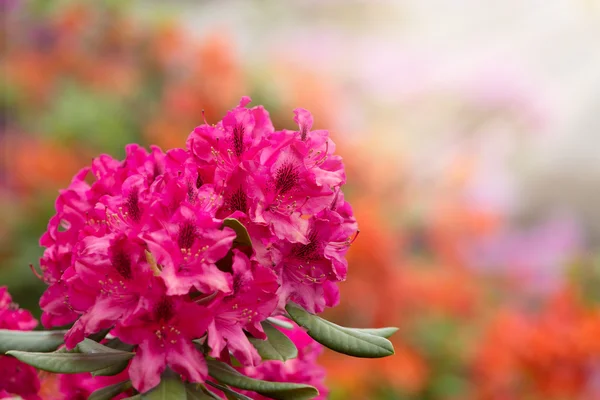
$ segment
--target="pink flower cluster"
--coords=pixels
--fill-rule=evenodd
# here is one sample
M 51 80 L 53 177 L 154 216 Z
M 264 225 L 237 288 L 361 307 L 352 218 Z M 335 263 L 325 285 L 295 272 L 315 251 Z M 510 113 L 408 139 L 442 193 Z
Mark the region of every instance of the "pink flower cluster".
M 164 152 L 155 146 L 148 152 L 136 145 L 127 145 L 125 161 L 119 161 L 103 154 L 77 174 L 68 188 L 61 191 L 56 203 L 56 212 L 40 242 L 46 249 L 40 262 L 43 278 L 49 285 L 41 300 L 43 326 L 52 327 L 74 323 L 65 338 L 68 349 L 72 348 L 87 336 L 108 329 L 125 343 L 136 345 L 136 354 L 128 369 L 135 388 L 143 393 L 158 384 L 162 372 L 169 367 L 191 382 L 203 382 L 207 376 L 206 361 L 191 341 L 205 336 L 212 357 L 229 361 L 231 353 L 242 365 L 257 366 L 262 360 L 246 336 L 265 338 L 260 322 L 271 316 L 282 314 L 286 302 L 294 301 L 314 313 L 337 303 L 339 295 L 336 283 L 345 279 L 347 270 L 345 254 L 358 228 L 341 190 L 345 175 L 341 158 L 333 154 L 335 147 L 325 130 L 312 130 L 313 118 L 306 109 L 294 110 L 298 131 L 275 130 L 264 107 L 246 108 L 251 99 L 245 97 L 215 125 L 203 124 L 189 135 L 186 149 L 174 149 Z M 253 248 L 241 245 L 234 230 L 224 225 L 225 218 L 236 218 L 247 228 Z
M 0 355 L 0 399 L 20 397 L 26 400 L 38 400 L 39 398 L 37 394 L 40 388 L 40 384 L 37 372 L 34 368 L 19 361 L 13 357 Z M 37 322 L 28 311 L 21 309 L 13 303 L 10 295 L 5 287 L 0 287 L 0 329 L 19 330 L 31 330 L 37 326 Z

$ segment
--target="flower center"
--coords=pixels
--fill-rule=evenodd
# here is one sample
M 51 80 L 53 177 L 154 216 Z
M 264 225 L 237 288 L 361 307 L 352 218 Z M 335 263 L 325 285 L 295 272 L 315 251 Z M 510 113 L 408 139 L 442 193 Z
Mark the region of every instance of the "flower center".
M 114 267 L 119 274 L 125 279 L 130 280 L 132 277 L 131 261 L 129 256 L 123 248 L 118 248 L 113 251 L 111 257 L 111 262 Z
M 295 167 L 290 163 L 286 163 L 277 169 L 275 178 L 276 184 L 276 188 L 279 194 L 284 194 L 288 192 L 294 188 L 297 184 L 299 179 L 299 173 Z
M 246 280 L 240 275 L 239 274 L 235 274 L 233 277 L 233 291 L 234 293 L 238 293 L 244 286 L 246 284 Z
M 300 133 L 301 135 L 301 140 L 304 141 L 306 140 L 307 136 L 308 130 L 306 126 L 307 125 L 303 125 L 302 124 Z
M 312 230 L 308 236 L 309 242 L 310 243 L 297 245 L 292 252 L 295 257 L 304 261 L 313 261 L 321 258 L 319 252 L 320 248 L 320 244 L 317 232 Z
M 188 182 L 187 187 L 187 194 L 188 200 L 191 204 L 195 204 L 196 190 L 194 189 L 194 185 L 190 182 Z
M 174 311 L 171 303 L 167 297 L 162 297 L 160 301 L 155 305 L 154 312 L 154 316 L 156 321 L 169 321 L 173 316 Z
M 194 223 L 190 221 L 187 221 L 181 225 L 180 228 L 177 240 L 178 245 L 180 249 L 187 249 L 191 248 L 195 240 L 197 235 L 197 231 L 196 227 Z
M 233 140 L 233 145 L 234 151 L 236 156 L 239 157 L 242 155 L 244 149 L 243 148 L 243 143 L 244 127 L 238 124 L 234 126 L 232 138 Z
M 200 188 L 203 184 L 204 183 L 202 178 L 199 173 L 198 175 L 195 183 L 196 187 L 196 188 Z
M 134 222 L 139 222 L 141 215 L 141 210 L 139 204 L 139 196 L 138 192 L 134 190 L 129 195 L 127 199 L 126 204 L 128 214 Z
M 247 201 L 247 196 L 244 191 L 240 186 L 236 191 L 233 192 L 229 200 L 229 207 L 231 211 L 238 211 L 247 212 L 248 208 Z

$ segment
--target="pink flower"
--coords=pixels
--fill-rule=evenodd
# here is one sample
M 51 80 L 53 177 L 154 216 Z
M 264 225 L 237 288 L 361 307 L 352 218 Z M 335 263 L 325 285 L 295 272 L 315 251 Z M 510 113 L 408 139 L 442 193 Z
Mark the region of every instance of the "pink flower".
M 243 97 L 237 107 L 227 113 L 225 117 L 218 124 L 211 126 L 207 124 L 197 127 L 190 135 L 187 141 L 187 146 L 198 159 L 202 163 L 217 165 L 219 167 L 216 173 L 216 181 L 224 179 L 242 162 L 254 159 L 259 151 L 269 144 L 265 139 L 274 129 L 267 111 L 261 106 L 249 109 L 245 107 L 252 100 L 248 97 Z
M 274 310 L 277 303 L 276 292 L 278 288 L 277 278 L 271 270 L 257 264 L 252 264 L 246 255 L 234 248 L 232 265 L 234 286 L 232 294 L 217 299 L 209 307 L 215 316 L 214 321 L 209 325 L 208 343 L 212 350 L 210 356 L 219 357 L 225 349 L 229 350 L 238 361 L 245 365 L 257 365 L 261 359 L 257 351 L 248 340 L 244 332 L 246 331 L 256 338 L 267 339 L 260 323 L 270 316 Z M 229 362 L 228 351 L 224 359 Z
M 222 228 L 222 222 L 214 219 L 208 214 L 184 204 L 177 210 L 169 221 L 163 222 L 163 229 L 151 232 L 144 236 L 150 251 L 162 267 L 161 276 L 167 286 L 167 295 L 185 295 L 193 288 L 204 293 L 210 293 L 217 291 L 227 292 L 231 291 L 231 275 L 219 270 L 215 264 L 228 253 L 236 236 L 235 232 L 229 228 Z
M 67 269 L 72 263 L 72 257 L 79 233 L 86 226 L 86 214 L 92 207 L 92 203 L 88 199 L 88 194 L 90 187 L 84 180 L 90 169 L 85 167 L 74 177 L 68 189 L 60 191 L 56 204 L 57 214 L 51 218 L 48 225 L 48 229 L 40 239 L 40 245 L 46 247 L 40 263 L 44 281 L 50 286 L 40 300 L 40 306 L 43 310 L 42 317 L 43 326 L 50 327 L 64 325 L 74 321 L 78 317 L 65 301 L 67 294 L 67 288 L 61 278 Z
M 256 168 L 255 179 L 261 189 L 259 205 L 252 216 L 254 222 L 268 224 L 276 237 L 292 242 L 308 243 L 308 238 L 301 232 L 307 228 L 301 215 L 313 215 L 329 206 L 336 192 L 345 181 L 344 167 L 339 156 L 334 156 L 335 145 L 329 138 L 329 133 L 324 130 L 311 131 L 313 120 L 312 115 L 306 109 L 296 109 L 294 119 L 299 125 L 300 130 L 296 132 L 288 131 L 278 131 L 269 136 L 270 146 L 260 153 L 260 168 Z
M 279 330 L 285 334 L 292 340 L 298 349 L 298 357 L 285 362 L 277 361 L 266 361 L 255 367 L 249 367 L 237 368 L 240 372 L 250 377 L 268 381 L 298 383 L 312 385 L 318 389 L 320 395 L 315 399 L 326 399 L 328 392 L 324 385 L 325 369 L 317 364 L 317 359 L 322 351 L 322 346 L 313 340 L 302 328 L 295 326 L 293 330 L 283 329 Z M 254 399 L 261 400 L 269 399 L 254 392 L 243 392 L 248 396 Z
M 153 197 L 150 191 L 149 183 L 145 176 L 138 174 L 128 177 L 121 185 L 121 192 L 113 196 L 107 195 L 102 197 L 100 201 L 104 206 L 107 214 L 106 223 L 112 225 L 112 229 L 141 231 L 150 218 L 149 211 Z
M 311 312 L 321 312 L 326 307 L 335 306 L 339 300 L 339 292 L 333 283 L 345 280 L 347 272 L 347 263 L 345 255 L 357 230 L 357 226 L 348 203 L 343 200 L 343 195 L 338 195 L 329 209 L 324 210 L 308 220 L 307 235 L 308 243 L 293 243 L 277 241 L 273 242 L 271 246 L 272 259 L 281 279 L 280 302 L 280 308 L 284 307 L 288 300 L 294 301 L 301 305 Z
M 147 262 L 144 252 L 145 247 L 143 241 L 134 236 L 128 237 L 122 234 L 112 233 L 102 237 L 88 236 L 79 243 L 79 250 L 75 260 L 74 270 L 76 274 L 66 282 L 71 285 L 70 296 L 70 305 L 76 310 L 83 313 L 65 337 L 68 349 L 72 349 L 88 335 L 113 327 L 117 321 L 127 318 L 137 307 L 141 296 L 146 293 L 149 282 L 152 277 L 152 271 Z M 79 296 L 76 290 L 83 286 L 87 287 L 85 292 L 79 291 Z M 76 285 L 71 281 L 76 279 Z M 95 295 L 90 299 L 90 294 Z
M 249 171 L 253 171 L 256 167 L 255 163 L 249 162 L 245 162 L 232 170 L 227 181 L 223 189 L 223 206 L 218 210 L 217 215 L 220 218 L 226 218 L 237 212 L 245 214 L 247 216 L 251 214 L 251 210 L 257 210 L 260 194 L 253 176 Z
M 0 398 L 14 398 L 14 396 L 20 396 L 26 400 L 39 400 L 38 392 L 40 388 L 40 384 L 36 369 L 25 364 L 10 356 L 6 356 L 0 355 Z M 20 309 L 13 303 L 6 287 L 0 287 L 0 329 L 21 330 L 31 330 L 37 326 L 37 322 L 28 311 Z
M 319 172 L 317 176 L 317 180 L 319 184 L 334 188 L 339 187 L 346 182 L 346 178 L 344 168 L 341 157 L 334 154 L 335 150 L 335 145 L 329 137 L 329 132 L 325 130 L 319 130 L 311 131 L 313 120 L 312 114 L 308 110 L 301 108 L 294 109 L 294 120 L 298 125 L 300 130 L 298 132 L 301 141 L 304 145 L 298 144 L 303 154 L 308 167 L 311 165 L 318 166 Z
M 37 326 L 38 322 L 33 317 L 29 311 L 18 308 L 12 301 L 12 299 L 6 287 L 0 287 L 0 329 L 19 330 L 32 330 Z
M 305 226 L 302 214 L 311 215 L 327 207 L 331 202 L 334 192 L 330 187 L 320 185 L 318 181 L 319 170 L 314 163 L 306 163 L 303 144 L 294 132 L 282 131 L 271 135 L 271 146 L 260 154 L 260 167 L 256 167 L 254 178 L 261 190 L 258 206 L 251 214 L 251 219 L 255 222 L 269 225 L 274 235 L 283 240 L 306 243 L 308 239 L 301 233 Z
M 139 392 L 145 392 L 151 389 L 159 383 L 161 374 L 168 366 L 187 380 L 191 382 L 203 382 L 207 374 L 207 367 L 203 356 L 194 346 L 192 340 L 200 338 L 205 334 L 212 317 L 205 308 L 179 296 L 167 296 L 165 287 L 158 278 L 148 289 L 148 293 L 142 300 L 136 312 L 115 329 L 116 336 L 126 343 L 138 345 L 135 357 L 130 365 L 129 372 L 133 385 Z
M 138 145 L 129 145 L 126 149 L 126 158 L 122 163 L 106 155 L 102 155 L 93 161 L 91 168 L 84 168 L 76 175 L 67 189 L 61 191 L 56 202 L 56 215 L 51 218 L 46 232 L 39 241 L 46 249 L 40 263 L 44 281 L 51 286 L 40 299 L 40 305 L 43 311 L 42 322 L 46 327 L 65 325 L 76 320 L 79 315 L 71 303 L 72 287 L 65 282 L 64 273 L 74 275 L 67 270 L 73 266 L 75 249 L 82 236 L 94 235 L 99 237 L 117 231 L 131 230 L 139 225 L 145 206 L 143 189 L 147 189 L 165 168 L 165 157 L 157 147 L 153 147 L 150 155 Z M 86 178 L 90 171 L 97 180 L 91 185 L 86 182 Z M 78 281 L 76 276 L 71 281 Z
M 157 178 L 151 187 L 152 195 L 154 199 L 152 209 L 155 219 L 170 219 L 182 204 L 188 205 L 199 211 L 214 215 L 215 211 L 222 205 L 222 197 L 216 191 L 213 182 L 215 166 L 205 165 L 199 165 L 194 157 L 188 151 L 181 149 L 174 149 L 167 152 L 165 173 Z

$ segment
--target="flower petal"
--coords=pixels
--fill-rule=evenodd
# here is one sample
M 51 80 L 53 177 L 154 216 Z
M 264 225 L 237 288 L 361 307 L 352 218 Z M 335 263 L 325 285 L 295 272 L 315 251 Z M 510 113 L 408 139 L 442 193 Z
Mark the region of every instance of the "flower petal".
M 171 345 L 167 354 L 167 362 L 169 367 L 186 379 L 191 382 L 200 383 L 205 381 L 208 373 L 206 362 L 202 355 L 193 345 L 190 340 L 177 340 L 177 344 Z
M 135 389 L 142 393 L 149 391 L 160 383 L 160 378 L 166 367 L 166 359 L 164 351 L 155 340 L 150 339 L 143 342 L 139 345 L 135 356 L 130 365 L 129 374 Z

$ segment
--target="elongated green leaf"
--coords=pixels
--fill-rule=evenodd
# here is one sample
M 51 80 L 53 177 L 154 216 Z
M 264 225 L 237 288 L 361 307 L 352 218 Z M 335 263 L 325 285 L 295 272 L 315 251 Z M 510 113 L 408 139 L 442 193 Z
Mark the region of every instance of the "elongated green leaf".
M 41 370 L 58 373 L 76 373 L 97 371 L 128 360 L 132 358 L 135 354 L 126 352 L 114 353 L 47 353 L 14 351 L 10 351 L 5 354 L 10 355 L 25 363 L 33 366 Z
M 82 353 L 124 353 L 124 351 L 112 348 L 96 342 L 89 339 L 85 339 L 77 345 L 77 349 Z M 124 361 L 114 364 L 106 368 L 101 369 L 96 371 L 92 371 L 92 376 L 113 376 L 123 371 L 127 366 L 130 360 L 124 360 Z
M 96 353 L 128 353 L 126 352 L 109 347 L 94 341 L 90 339 L 85 339 L 76 346 L 80 352 L 89 354 Z
M 287 312 L 296 323 L 306 328 L 309 335 L 318 342 L 335 351 L 345 354 L 357 357 L 370 358 L 377 358 L 389 356 L 394 354 L 393 344 L 383 337 L 374 335 L 358 330 L 342 327 L 328 321 L 310 313 L 295 304 L 290 302 L 286 307 Z
M 187 396 L 187 400 L 223 400 L 214 393 L 210 391 L 202 385 L 198 384 L 189 383 L 185 385 L 186 389 Z
M 70 354 L 77 353 L 82 353 L 78 347 L 76 345 L 76 347 L 70 350 L 65 347 L 60 348 L 54 351 L 53 354 L 57 354 L 70 353 Z
M 398 331 L 398 327 L 386 327 L 382 328 L 345 328 L 347 329 L 351 329 L 354 331 L 360 332 L 372 335 L 379 336 L 384 338 L 388 338 Z
M 123 342 L 119 339 L 117 338 L 113 338 L 108 341 L 105 345 L 107 347 L 117 350 L 125 351 L 129 352 L 133 350 L 134 346 Z
M 109 400 L 123 392 L 132 388 L 132 384 L 130 380 L 125 380 L 127 381 L 120 382 L 100 389 L 95 391 L 89 396 L 88 400 Z
M 166 376 L 164 374 L 159 385 L 148 392 L 142 394 L 142 400 L 187 400 L 186 386 L 185 385 L 178 376 L 172 375 Z
M 251 398 L 233 390 L 226 386 L 218 384 L 215 383 L 210 381 L 206 381 L 207 384 L 216 388 L 220 390 L 225 394 L 228 399 L 235 400 L 252 400 Z
M 118 374 L 127 368 L 129 361 L 124 361 L 122 362 L 121 362 L 99 370 L 91 372 L 92 376 L 113 376 Z
M 98 332 L 88 336 L 89 339 L 94 341 L 99 342 L 101 341 L 107 336 L 111 329 L 105 329 L 105 330 Z
M 209 303 L 219 294 L 219 291 L 214 291 L 213 293 L 199 297 L 195 298 L 194 299 L 193 301 L 197 304 L 201 305 Z
M 141 400 L 142 398 L 141 394 L 136 394 L 136 395 L 129 397 L 128 397 L 122 400 Z
M 276 318 L 271 317 L 267 318 L 267 321 L 273 325 L 281 327 L 287 329 L 292 329 L 295 327 L 291 323 L 277 318 Z
M 12 350 L 21 351 L 50 352 L 56 350 L 64 341 L 64 336 L 67 331 L 17 331 L 0 329 L 0 355 Z
M 259 353 L 263 360 L 272 360 L 287 361 L 285 360 L 296 358 L 298 354 L 298 350 L 292 341 L 283 333 L 268 323 L 262 322 L 261 324 L 267 336 L 267 340 L 263 340 L 249 337 L 249 340 Z
M 231 228 L 235 231 L 237 236 L 233 243 L 241 246 L 245 246 L 252 247 L 251 239 L 245 227 L 239 220 L 232 218 L 226 218 L 223 222 L 224 226 Z
M 316 397 L 319 393 L 317 389 L 311 386 L 302 384 L 273 382 L 266 381 L 250 378 L 241 374 L 227 364 L 214 360 L 208 360 L 207 362 L 209 369 L 209 375 L 218 381 L 226 385 L 245 390 L 254 391 L 272 399 L 283 400 L 307 400 Z
M 241 367 L 243 366 L 236 357 L 231 354 L 230 355 L 230 364 L 234 367 Z

